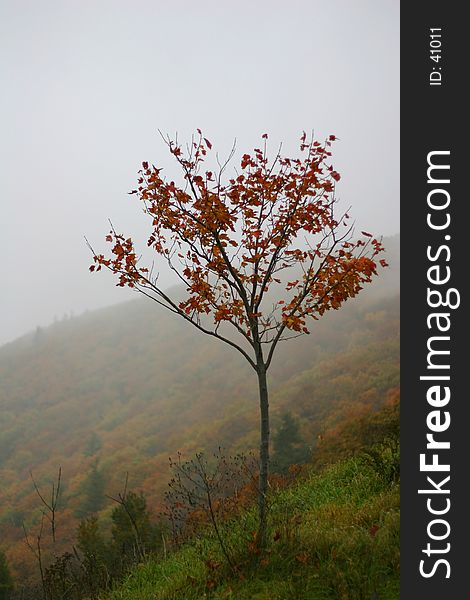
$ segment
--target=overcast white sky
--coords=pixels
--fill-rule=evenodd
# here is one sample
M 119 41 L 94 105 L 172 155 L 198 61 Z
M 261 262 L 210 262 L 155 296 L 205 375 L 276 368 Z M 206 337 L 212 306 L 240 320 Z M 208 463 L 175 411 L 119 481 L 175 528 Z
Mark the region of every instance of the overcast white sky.
M 290 150 L 303 130 L 314 131 L 319 140 L 332 133 L 341 139 L 334 146 L 333 164 L 343 177 L 336 190 L 360 228 L 385 236 L 399 232 L 399 0 L 186 1 L 132 0 L 2 0 L 0 7 L 0 128 L 0 238 L 3 249 L 0 265 L 0 345 L 68 313 L 75 314 L 135 297 L 130 291 L 115 287 L 111 276 L 89 274 L 90 255 L 83 238 L 85 234 L 99 250 L 111 217 L 117 229 L 144 239 L 146 222 L 135 197 L 126 195 L 133 188 L 141 161 L 169 164 L 157 128 L 186 140 L 198 126 L 217 148 L 227 149 L 236 136 L 240 151 L 251 150 L 265 131 L 274 147 L 282 139 Z

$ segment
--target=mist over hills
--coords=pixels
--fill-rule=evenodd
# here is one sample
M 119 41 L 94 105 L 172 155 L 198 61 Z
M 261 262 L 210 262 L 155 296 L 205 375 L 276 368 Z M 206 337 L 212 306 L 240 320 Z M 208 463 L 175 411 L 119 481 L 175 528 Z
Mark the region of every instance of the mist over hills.
M 32 527 L 38 518 L 37 501 L 30 477 L 30 470 L 40 485 L 49 483 L 61 465 L 63 473 L 62 526 L 72 537 L 83 498 L 83 483 L 93 464 L 98 464 L 105 478 L 108 494 L 121 488 L 127 471 L 131 487 L 144 491 L 157 506 L 168 477 L 168 456 L 179 451 L 187 455 L 199 450 L 211 451 L 222 445 L 232 451 L 255 449 L 258 443 L 257 377 L 239 353 L 202 333 L 149 300 L 140 297 L 132 301 L 53 324 L 0 347 L 0 536 L 13 564 L 21 560 L 21 521 Z M 389 268 L 381 271 L 380 277 L 338 311 L 331 311 L 311 327 L 312 334 L 281 344 L 270 371 L 272 423 L 275 431 L 282 410 L 290 409 L 301 421 L 303 434 L 313 447 L 317 434 L 334 424 L 355 405 L 377 408 L 398 385 L 399 263 L 399 236 L 385 239 Z

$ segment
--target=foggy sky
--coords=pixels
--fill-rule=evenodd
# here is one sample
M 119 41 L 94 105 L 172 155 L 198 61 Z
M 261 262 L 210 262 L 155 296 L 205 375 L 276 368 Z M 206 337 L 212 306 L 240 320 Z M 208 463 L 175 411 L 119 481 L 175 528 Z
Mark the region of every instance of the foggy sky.
M 239 150 L 250 151 L 267 131 L 273 150 L 281 140 L 286 150 L 294 150 L 302 131 L 313 131 L 320 140 L 333 133 L 341 140 L 334 145 L 332 162 L 343 177 L 336 191 L 360 229 L 382 236 L 399 232 L 399 0 L 206 1 L 4 0 L 0 4 L 0 113 L 1 117 L 0 160 L 1 201 L 0 238 L 3 248 L 0 270 L 0 344 L 60 318 L 135 297 L 131 291 L 115 287 L 111 276 L 89 274 L 90 256 L 83 235 L 102 251 L 110 217 L 117 230 L 144 240 L 147 233 L 146 222 L 135 196 L 126 195 L 134 186 L 142 160 L 165 165 L 171 164 L 156 129 L 188 139 L 198 126 L 217 148 L 227 151 L 236 137 Z

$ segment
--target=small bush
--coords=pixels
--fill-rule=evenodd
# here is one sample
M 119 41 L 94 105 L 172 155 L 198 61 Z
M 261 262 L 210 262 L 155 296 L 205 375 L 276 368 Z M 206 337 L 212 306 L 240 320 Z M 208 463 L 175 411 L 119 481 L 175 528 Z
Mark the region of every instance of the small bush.
M 364 463 L 372 467 L 376 473 L 380 475 L 387 484 L 393 484 L 398 482 L 400 478 L 400 443 L 398 439 L 394 438 L 389 438 L 363 451 L 361 457 Z

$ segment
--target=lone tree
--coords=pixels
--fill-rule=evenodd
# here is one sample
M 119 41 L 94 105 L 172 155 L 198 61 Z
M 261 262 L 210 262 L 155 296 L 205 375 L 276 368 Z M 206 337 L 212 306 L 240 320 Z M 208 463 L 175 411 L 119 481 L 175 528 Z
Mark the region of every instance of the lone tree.
M 335 184 L 341 177 L 329 162 L 331 144 L 336 138 L 332 135 L 323 143 L 307 138 L 305 132 L 300 138 L 300 157 L 290 158 L 281 155 L 281 147 L 271 160 L 267 152 L 267 133 L 262 136 L 262 147 L 242 156 L 239 170 L 230 178 L 225 176 L 227 168 L 235 153 L 235 145 L 223 164 L 216 155 L 217 168 L 213 171 L 203 168 L 213 145 L 198 131 L 184 150 L 177 140 L 162 136 L 182 175 L 181 186 L 166 179 L 159 168 L 144 162 L 139 173 L 138 188 L 130 192 L 138 197 L 152 224 L 147 244 L 178 277 L 186 289 L 187 295 L 182 301 L 175 299 L 160 284 L 152 268 L 144 266 L 132 239 L 116 232 L 113 225 L 106 239 L 112 246 L 109 256 L 93 252 L 94 260 L 91 271 L 107 268 L 119 277 L 117 286 L 133 288 L 184 319 L 204 333 L 221 340 L 241 353 L 255 372 L 258 380 L 260 415 L 259 519 L 258 544 L 262 549 L 266 542 L 269 447 L 269 412 L 267 374 L 279 342 L 308 333 L 308 319 L 317 319 L 330 309 L 338 309 L 347 299 L 355 296 L 377 273 L 376 257 L 383 249 L 380 242 L 364 231 L 362 239 L 353 241 L 347 214 L 335 217 Z

